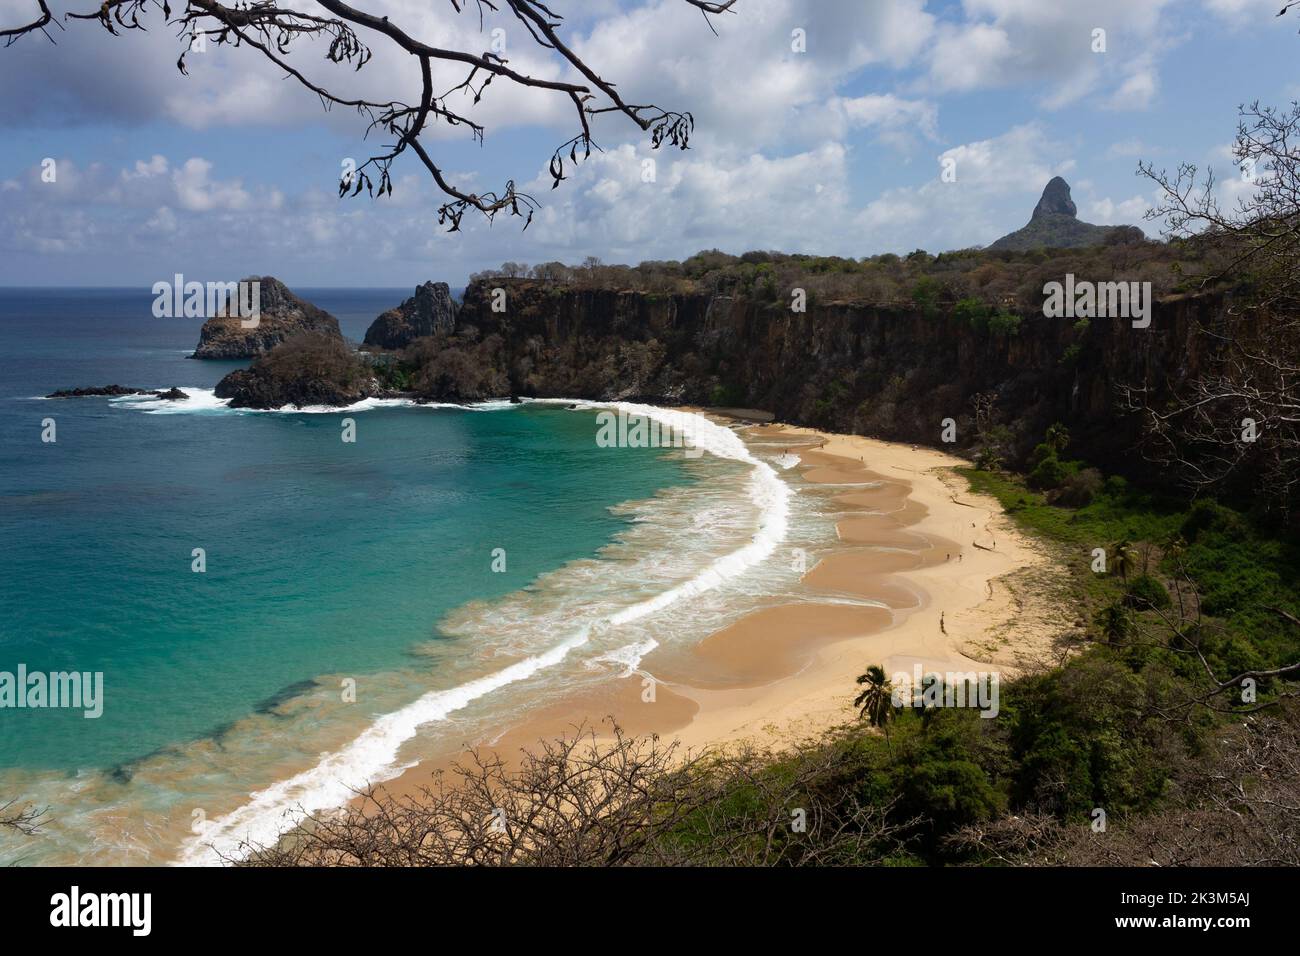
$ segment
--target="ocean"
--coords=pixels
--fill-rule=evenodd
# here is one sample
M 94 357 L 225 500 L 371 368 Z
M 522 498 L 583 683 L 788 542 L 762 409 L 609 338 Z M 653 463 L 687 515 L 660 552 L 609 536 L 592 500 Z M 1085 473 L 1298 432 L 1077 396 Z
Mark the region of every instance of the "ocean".
M 663 448 L 603 448 L 596 442 L 598 407 L 497 401 L 470 408 L 372 401 L 345 411 L 261 412 L 227 409 L 211 392 L 218 379 L 240 364 L 190 361 L 201 320 L 154 318 L 147 289 L 0 290 L 0 629 L 0 671 L 103 673 L 102 716 L 88 718 L 79 709 L 0 708 L 0 799 L 50 806 L 50 823 L 39 837 L 0 836 L 0 863 L 211 863 L 238 855 L 245 840 L 267 842 L 303 812 L 338 806 L 360 785 L 393 776 L 435 742 L 478 739 L 509 716 L 582 684 L 633 672 L 646 652 L 667 642 L 695 642 L 755 603 L 772 602 L 799 585 L 787 549 L 824 539 L 830 519 L 792 492 L 780 449 L 747 445 L 731 429 L 682 412 L 631 408 L 689 432 L 704 455 Z M 346 336 L 359 341 L 372 318 L 410 294 L 408 290 L 297 289 L 298 294 L 336 315 Z M 187 391 L 186 402 L 141 398 L 43 400 L 54 389 L 109 384 Z M 356 442 L 341 441 L 343 418 L 355 421 Z M 53 418 L 56 441 L 41 441 Z

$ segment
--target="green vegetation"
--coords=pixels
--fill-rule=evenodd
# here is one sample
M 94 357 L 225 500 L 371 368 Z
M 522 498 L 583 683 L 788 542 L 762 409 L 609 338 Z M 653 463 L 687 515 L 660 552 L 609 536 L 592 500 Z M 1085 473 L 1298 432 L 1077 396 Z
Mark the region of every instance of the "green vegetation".
M 785 779 L 813 761 L 834 768 L 806 783 L 807 799 L 877 807 L 883 823 L 859 848 L 853 862 L 894 864 L 989 863 L 1027 853 L 1024 829 L 1032 820 L 1039 853 L 1050 851 L 1061 863 L 1084 858 L 1096 810 L 1175 847 L 1183 815 L 1204 812 L 1189 794 L 1203 792 L 1207 779 L 1224 780 L 1221 764 L 1238 761 L 1243 743 L 1222 713 L 1255 711 L 1229 679 L 1246 671 L 1276 668 L 1300 660 L 1300 627 L 1267 607 L 1300 608 L 1300 547 L 1253 525 L 1238 512 L 1213 502 L 1188 502 L 1131 489 L 1125 480 L 1061 458 L 1071 439 L 1064 428 L 1053 426 L 1035 453 L 1037 482 L 995 470 L 959 469 L 975 492 L 995 496 L 1016 522 L 1060 552 L 1072 570 L 1071 600 L 1077 602 L 1088 634 L 1062 666 L 1002 684 L 1000 715 L 986 721 L 973 709 L 895 707 L 886 673 L 873 664 L 858 678 L 861 724 L 768 764 L 759 774 Z M 731 783 L 710 807 L 698 809 L 677 834 L 696 834 L 698 820 L 739 819 L 755 811 L 754 784 Z M 1259 675 L 1258 702 L 1278 701 L 1283 682 Z M 1265 725 L 1294 737 L 1295 710 L 1283 709 Z M 1088 492 L 1067 506 L 1061 499 L 1072 482 Z M 1066 474 L 1058 483 L 1041 480 L 1053 468 Z M 1096 548 L 1106 553 L 1100 571 Z
M 894 695 L 889 676 L 878 663 L 865 662 L 854 702 L 860 721 L 788 750 L 676 756 L 655 738 L 628 738 L 615 728 L 612 744 L 577 737 L 549 742 L 514 774 L 498 761 L 469 762 L 457 787 L 434 787 L 412 802 L 368 794 L 372 806 L 316 821 L 249 860 L 252 865 L 347 863 L 367 865 L 884 865 L 1300 862 L 1294 804 L 1300 797 L 1300 709 L 1284 700 L 1286 677 L 1264 673 L 1300 660 L 1300 547 L 1215 501 L 1190 502 L 1131 488 L 1125 480 L 1061 458 L 1071 439 L 1065 429 L 1054 425 L 1035 452 L 1035 472 L 1052 460 L 1072 471 L 1059 487 L 1041 490 L 1002 470 L 959 469 L 974 492 L 994 496 L 1018 524 L 1056 551 L 1071 572 L 1069 588 L 1055 597 L 1078 607 L 1077 631 L 1063 636 L 1061 665 L 1000 684 L 997 715 L 986 720 L 975 707 L 937 707 Z M 1059 495 L 1070 479 L 1086 477 L 1089 495 L 1080 505 L 1063 506 Z M 497 806 L 529 826 L 499 830 L 463 822 L 489 819 Z M 1103 838 L 1095 828 L 1102 812 L 1108 824 Z
M 1187 242 L 1147 242 L 1044 251 L 965 249 L 933 255 L 919 249 L 903 257 L 891 253 L 855 259 L 752 250 L 738 257 L 716 250 L 703 251 L 683 261 L 646 261 L 637 265 L 607 264 L 591 258 L 579 267 L 553 262 L 528 267 L 512 263 L 471 275 L 469 280 L 531 277 L 561 287 L 602 289 L 663 294 L 711 293 L 785 304 L 794 288 L 804 289 L 810 303 L 854 303 L 901 309 L 913 308 L 934 319 L 951 308 L 959 318 L 993 334 L 1015 335 L 1024 316 L 1041 312 L 1043 284 L 1070 272 L 1097 280 L 1150 281 L 1156 296 L 1198 288 L 1196 277 L 1214 271 L 1222 251 Z

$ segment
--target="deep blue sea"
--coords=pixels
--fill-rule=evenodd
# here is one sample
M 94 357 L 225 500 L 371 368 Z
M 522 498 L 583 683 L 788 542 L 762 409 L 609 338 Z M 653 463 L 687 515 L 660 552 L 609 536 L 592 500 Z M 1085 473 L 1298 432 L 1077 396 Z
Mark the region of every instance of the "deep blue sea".
M 0 842 L 0 861 L 164 862 L 212 820 L 254 833 L 272 812 L 292 801 L 323 807 L 339 800 L 339 789 L 393 765 L 398 749 L 443 723 L 458 733 L 523 699 L 543 699 L 563 664 L 578 675 L 626 665 L 657 640 L 624 609 L 689 583 L 703 565 L 754 538 L 758 509 L 735 504 L 752 469 L 722 455 L 691 461 L 653 449 L 602 450 L 593 442 L 595 410 L 498 402 L 476 409 L 375 406 L 330 413 L 232 411 L 221 406 L 210 390 L 235 364 L 190 360 L 201 320 L 154 318 L 147 289 L 0 290 L 0 670 L 103 672 L 103 714 L 93 720 L 74 709 L 0 708 L 0 797 L 50 805 L 53 821 L 44 837 Z M 339 319 L 345 335 L 359 341 L 373 317 L 410 295 L 410 290 L 295 289 Z M 108 384 L 189 390 L 189 402 L 97 398 L 42 400 L 53 389 Z M 341 420 L 356 420 L 356 443 L 341 442 Z M 707 628 L 712 610 L 697 608 L 690 622 Z M 194 548 L 205 553 L 206 571 L 193 571 Z M 52 418 L 56 441 L 41 441 Z

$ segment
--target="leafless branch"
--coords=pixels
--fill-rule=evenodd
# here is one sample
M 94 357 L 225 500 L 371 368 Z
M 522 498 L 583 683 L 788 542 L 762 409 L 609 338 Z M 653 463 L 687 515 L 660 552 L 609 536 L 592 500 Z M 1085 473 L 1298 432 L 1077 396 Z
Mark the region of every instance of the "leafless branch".
M 314 0 L 328 16 L 281 7 L 273 0 L 242 0 L 230 6 L 213 0 L 186 0 L 175 16 L 168 0 L 107 0 L 91 11 L 66 14 L 67 19 L 96 21 L 111 34 L 143 28 L 154 7 L 162 12 L 163 21 L 177 29 L 183 48 L 176 66 L 185 74 L 187 53 L 197 42 L 251 48 L 321 100 L 324 109 L 340 106 L 355 109 L 369 120 L 367 134 L 380 129 L 394 139 L 387 148 L 341 176 L 339 195 L 390 195 L 393 190 L 391 166 L 409 147 L 448 199 L 438 209 L 438 222 L 457 232 L 466 211 L 475 210 L 491 221 L 500 213 L 523 217 L 526 229 L 540 204 L 509 180 L 501 190 L 476 192 L 453 185 L 420 136 L 434 123 L 466 128 L 474 140 L 483 142 L 484 128 L 448 103 L 454 94 L 480 103 L 493 80 L 563 96 L 572 104 L 579 132 L 553 151 L 549 165 L 553 189 L 567 178 L 566 169 L 589 157 L 595 145 L 589 119 L 604 113 L 620 113 L 650 135 L 652 148 L 668 144 L 686 150 L 695 125 L 692 114 L 625 102 L 613 83 L 604 79 L 563 41 L 559 33 L 564 19 L 539 0 L 500 0 L 538 46 L 556 52 L 579 76 L 577 80 L 549 79 L 518 72 L 501 54 L 442 48 L 425 43 L 385 16 L 377 16 L 338 0 Z M 288 62 L 294 44 L 303 38 L 327 42 L 326 61 L 360 70 L 372 59 L 372 50 L 363 36 L 414 57 L 420 76 L 420 99 L 414 104 L 339 95 Z M 434 89 L 432 63 L 454 63 L 467 68 L 465 78 L 441 94 Z M 54 22 L 45 0 L 36 0 L 41 16 L 31 23 L 0 31 L 7 45 Z M 712 30 L 711 16 L 732 12 L 738 1 L 683 0 L 703 13 Z M 482 30 L 485 14 L 502 12 L 492 0 L 474 0 Z M 448 0 L 456 14 L 470 7 L 469 0 Z

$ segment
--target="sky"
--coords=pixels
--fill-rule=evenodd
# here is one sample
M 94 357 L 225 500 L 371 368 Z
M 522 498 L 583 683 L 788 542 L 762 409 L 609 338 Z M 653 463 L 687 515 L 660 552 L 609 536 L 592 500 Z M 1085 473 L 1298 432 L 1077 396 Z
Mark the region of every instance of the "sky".
M 367 120 L 349 109 L 322 110 L 321 101 L 252 49 L 214 46 L 186 54 L 187 76 L 175 66 L 186 44 L 151 6 L 141 19 L 149 30 L 109 34 L 92 21 L 69 21 L 0 49 L 0 285 L 148 286 L 181 273 L 187 280 L 221 281 L 271 273 L 292 286 L 410 287 L 432 278 L 463 286 L 468 273 L 505 262 L 680 259 L 710 247 L 737 254 L 754 248 L 850 257 L 984 245 L 1025 223 L 1047 180 L 1060 174 L 1071 184 L 1081 219 L 1100 224 L 1135 223 L 1157 238 L 1161 225 L 1142 221 L 1155 192 L 1135 171 L 1140 158 L 1170 169 L 1188 161 L 1234 182 L 1230 146 L 1240 103 L 1283 105 L 1300 96 L 1300 10 L 1279 18 L 1277 0 L 738 0 L 732 13 L 706 19 L 683 0 L 551 0 L 563 40 L 628 101 L 693 113 L 697 124 L 690 150 L 652 149 L 647 134 L 617 113 L 595 119 L 599 149 L 554 190 L 546 170 L 553 150 L 578 132 L 567 96 L 495 81 L 477 102 L 454 92 L 447 103 L 486 127 L 481 145 L 460 128 L 434 127 L 424 140 L 449 179 L 465 191 L 500 189 L 510 179 L 542 205 L 527 230 L 508 216 L 490 224 L 470 213 L 456 234 L 436 222 L 443 196 L 414 155 L 398 160 L 392 196 L 339 199 L 336 184 L 346 161 L 362 162 L 388 141 L 381 133 L 365 140 Z M 475 52 L 497 48 L 520 73 L 566 81 L 576 74 L 509 16 L 456 11 L 450 0 L 352 0 L 431 45 Z M 412 101 L 419 89 L 416 60 L 373 35 L 373 58 L 361 71 L 328 62 L 318 41 L 295 39 L 285 60 L 336 95 Z M 35 0 L 0 0 L 0 30 L 35 17 Z M 55 14 L 95 9 L 95 0 L 51 0 Z M 436 85 L 449 90 L 464 80 L 464 69 L 440 68 Z M 280 5 L 328 16 L 311 0 Z

